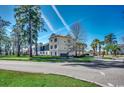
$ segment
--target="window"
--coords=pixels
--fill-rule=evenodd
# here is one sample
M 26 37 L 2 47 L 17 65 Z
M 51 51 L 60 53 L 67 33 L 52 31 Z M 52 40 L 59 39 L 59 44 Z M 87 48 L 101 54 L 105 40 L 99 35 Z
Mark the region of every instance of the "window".
M 51 41 L 52 43 L 52 40 Z
M 55 45 L 54 47 L 56 50 L 57 46 L 57 45 Z
M 53 47 L 54 46 L 51 46 L 51 50 Z
M 46 54 L 47 56 L 47 51 Z
M 42 45 L 40 48 L 40 51 L 42 51 Z
M 42 46 L 42 51 L 44 51 L 44 46 Z
M 55 57 L 57 55 L 56 51 L 55 53 Z
M 56 39 L 55 37 L 54 42 L 57 42 L 57 38 Z
M 51 51 L 51 55 L 52 57 L 52 53 Z

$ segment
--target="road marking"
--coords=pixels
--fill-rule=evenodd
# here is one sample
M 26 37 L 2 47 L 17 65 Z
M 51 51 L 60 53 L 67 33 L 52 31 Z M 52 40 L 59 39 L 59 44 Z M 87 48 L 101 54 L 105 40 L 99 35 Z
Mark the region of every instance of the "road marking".
M 114 85 L 110 83 L 106 83 L 111 87 L 114 87 Z
M 105 73 L 101 71 L 99 73 L 104 76 L 105 76 Z

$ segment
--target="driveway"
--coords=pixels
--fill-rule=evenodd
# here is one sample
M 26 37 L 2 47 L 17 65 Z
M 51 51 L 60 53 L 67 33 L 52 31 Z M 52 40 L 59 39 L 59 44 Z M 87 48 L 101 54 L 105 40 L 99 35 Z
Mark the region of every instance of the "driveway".
M 61 63 L 43 62 L 34 62 L 14 61 L 10 61 L 0 60 L 0 69 L 12 70 L 19 71 L 29 72 L 38 73 L 50 73 L 64 75 L 76 78 L 77 79 L 84 80 L 97 83 L 98 84 L 102 86 L 112 86 L 110 87 L 116 86 L 116 87 L 120 86 L 124 86 L 124 62 L 118 61 L 106 61 L 108 62 L 101 61 L 97 61 L 92 63 L 88 63 L 70 62 L 72 63 L 67 62 Z

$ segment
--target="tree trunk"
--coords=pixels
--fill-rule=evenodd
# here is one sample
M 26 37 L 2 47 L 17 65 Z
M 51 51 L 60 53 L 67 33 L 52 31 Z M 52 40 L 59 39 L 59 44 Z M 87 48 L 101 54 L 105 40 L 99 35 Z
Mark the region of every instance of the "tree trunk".
M 17 55 L 19 58 L 20 54 L 20 43 L 18 46 L 18 51 Z
M 117 55 L 115 50 L 114 53 L 115 57 Z
M 29 12 L 29 46 L 30 44 L 29 49 L 29 56 L 32 57 L 32 29 L 31 20 L 30 15 L 31 17 L 30 9 Z
M 29 36 L 29 43 L 30 45 L 29 50 L 29 54 L 31 58 L 32 56 L 32 33 L 30 32 L 32 32 L 30 28 L 29 31 L 30 29 Z
M 66 57 L 67 58 L 69 58 L 69 52 L 68 50 Z
M 108 55 L 108 51 L 106 51 L 107 56 Z
M 12 55 L 15 55 L 14 49 L 14 45 L 13 47 L 12 51 Z
M 77 45 L 76 47 L 75 55 L 77 58 Z
M 0 55 L 2 55 L 2 53 L 1 42 L 0 43 Z
M 10 49 L 9 55 L 12 55 L 12 51 Z
M 5 49 L 5 55 L 8 55 L 8 52 L 6 48 Z
M 96 52 L 94 47 L 93 51 L 93 55 L 94 57 Z
M 78 56 L 81 56 L 80 48 L 80 44 L 78 47 Z
M 112 51 L 110 51 L 110 52 L 112 56 Z
M 2 49 L 0 45 L 0 55 L 2 55 Z
M 35 46 L 35 50 L 36 54 L 34 55 L 38 56 L 38 46 L 37 41 L 36 39 Z
M 80 44 L 79 47 L 79 56 L 81 56 L 80 49 Z
M 29 23 L 29 32 L 30 30 L 29 35 L 29 46 L 30 44 L 29 51 L 29 56 L 32 57 L 32 32 L 31 27 L 31 23 Z
M 99 47 L 99 57 L 101 54 L 101 47 Z
M 18 32 L 18 36 L 17 45 L 17 55 L 19 58 L 20 54 L 20 37 Z
M 102 58 L 104 58 L 105 52 L 106 51 L 102 51 Z
M 82 56 L 84 53 L 84 47 L 82 47 Z
M 95 56 L 96 55 L 97 57 L 97 46 L 95 50 L 96 50 Z
M 82 56 L 84 53 L 84 49 L 82 47 Z

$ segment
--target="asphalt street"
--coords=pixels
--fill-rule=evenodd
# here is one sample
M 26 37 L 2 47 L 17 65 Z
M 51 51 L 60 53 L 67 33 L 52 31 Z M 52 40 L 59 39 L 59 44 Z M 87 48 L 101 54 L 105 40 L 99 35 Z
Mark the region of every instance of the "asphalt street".
M 10 70 L 19 71 L 29 72 L 38 73 L 48 73 L 64 75 L 72 77 L 77 79 L 84 80 L 97 83 L 98 84 L 102 86 L 117 87 L 124 87 L 124 62 L 122 61 L 107 61 L 109 62 L 97 61 L 92 63 L 82 62 L 83 63 L 75 62 L 70 62 L 72 63 L 66 62 L 62 63 L 44 62 L 34 62 L 14 61 L 10 61 L 0 60 L 0 69 Z

